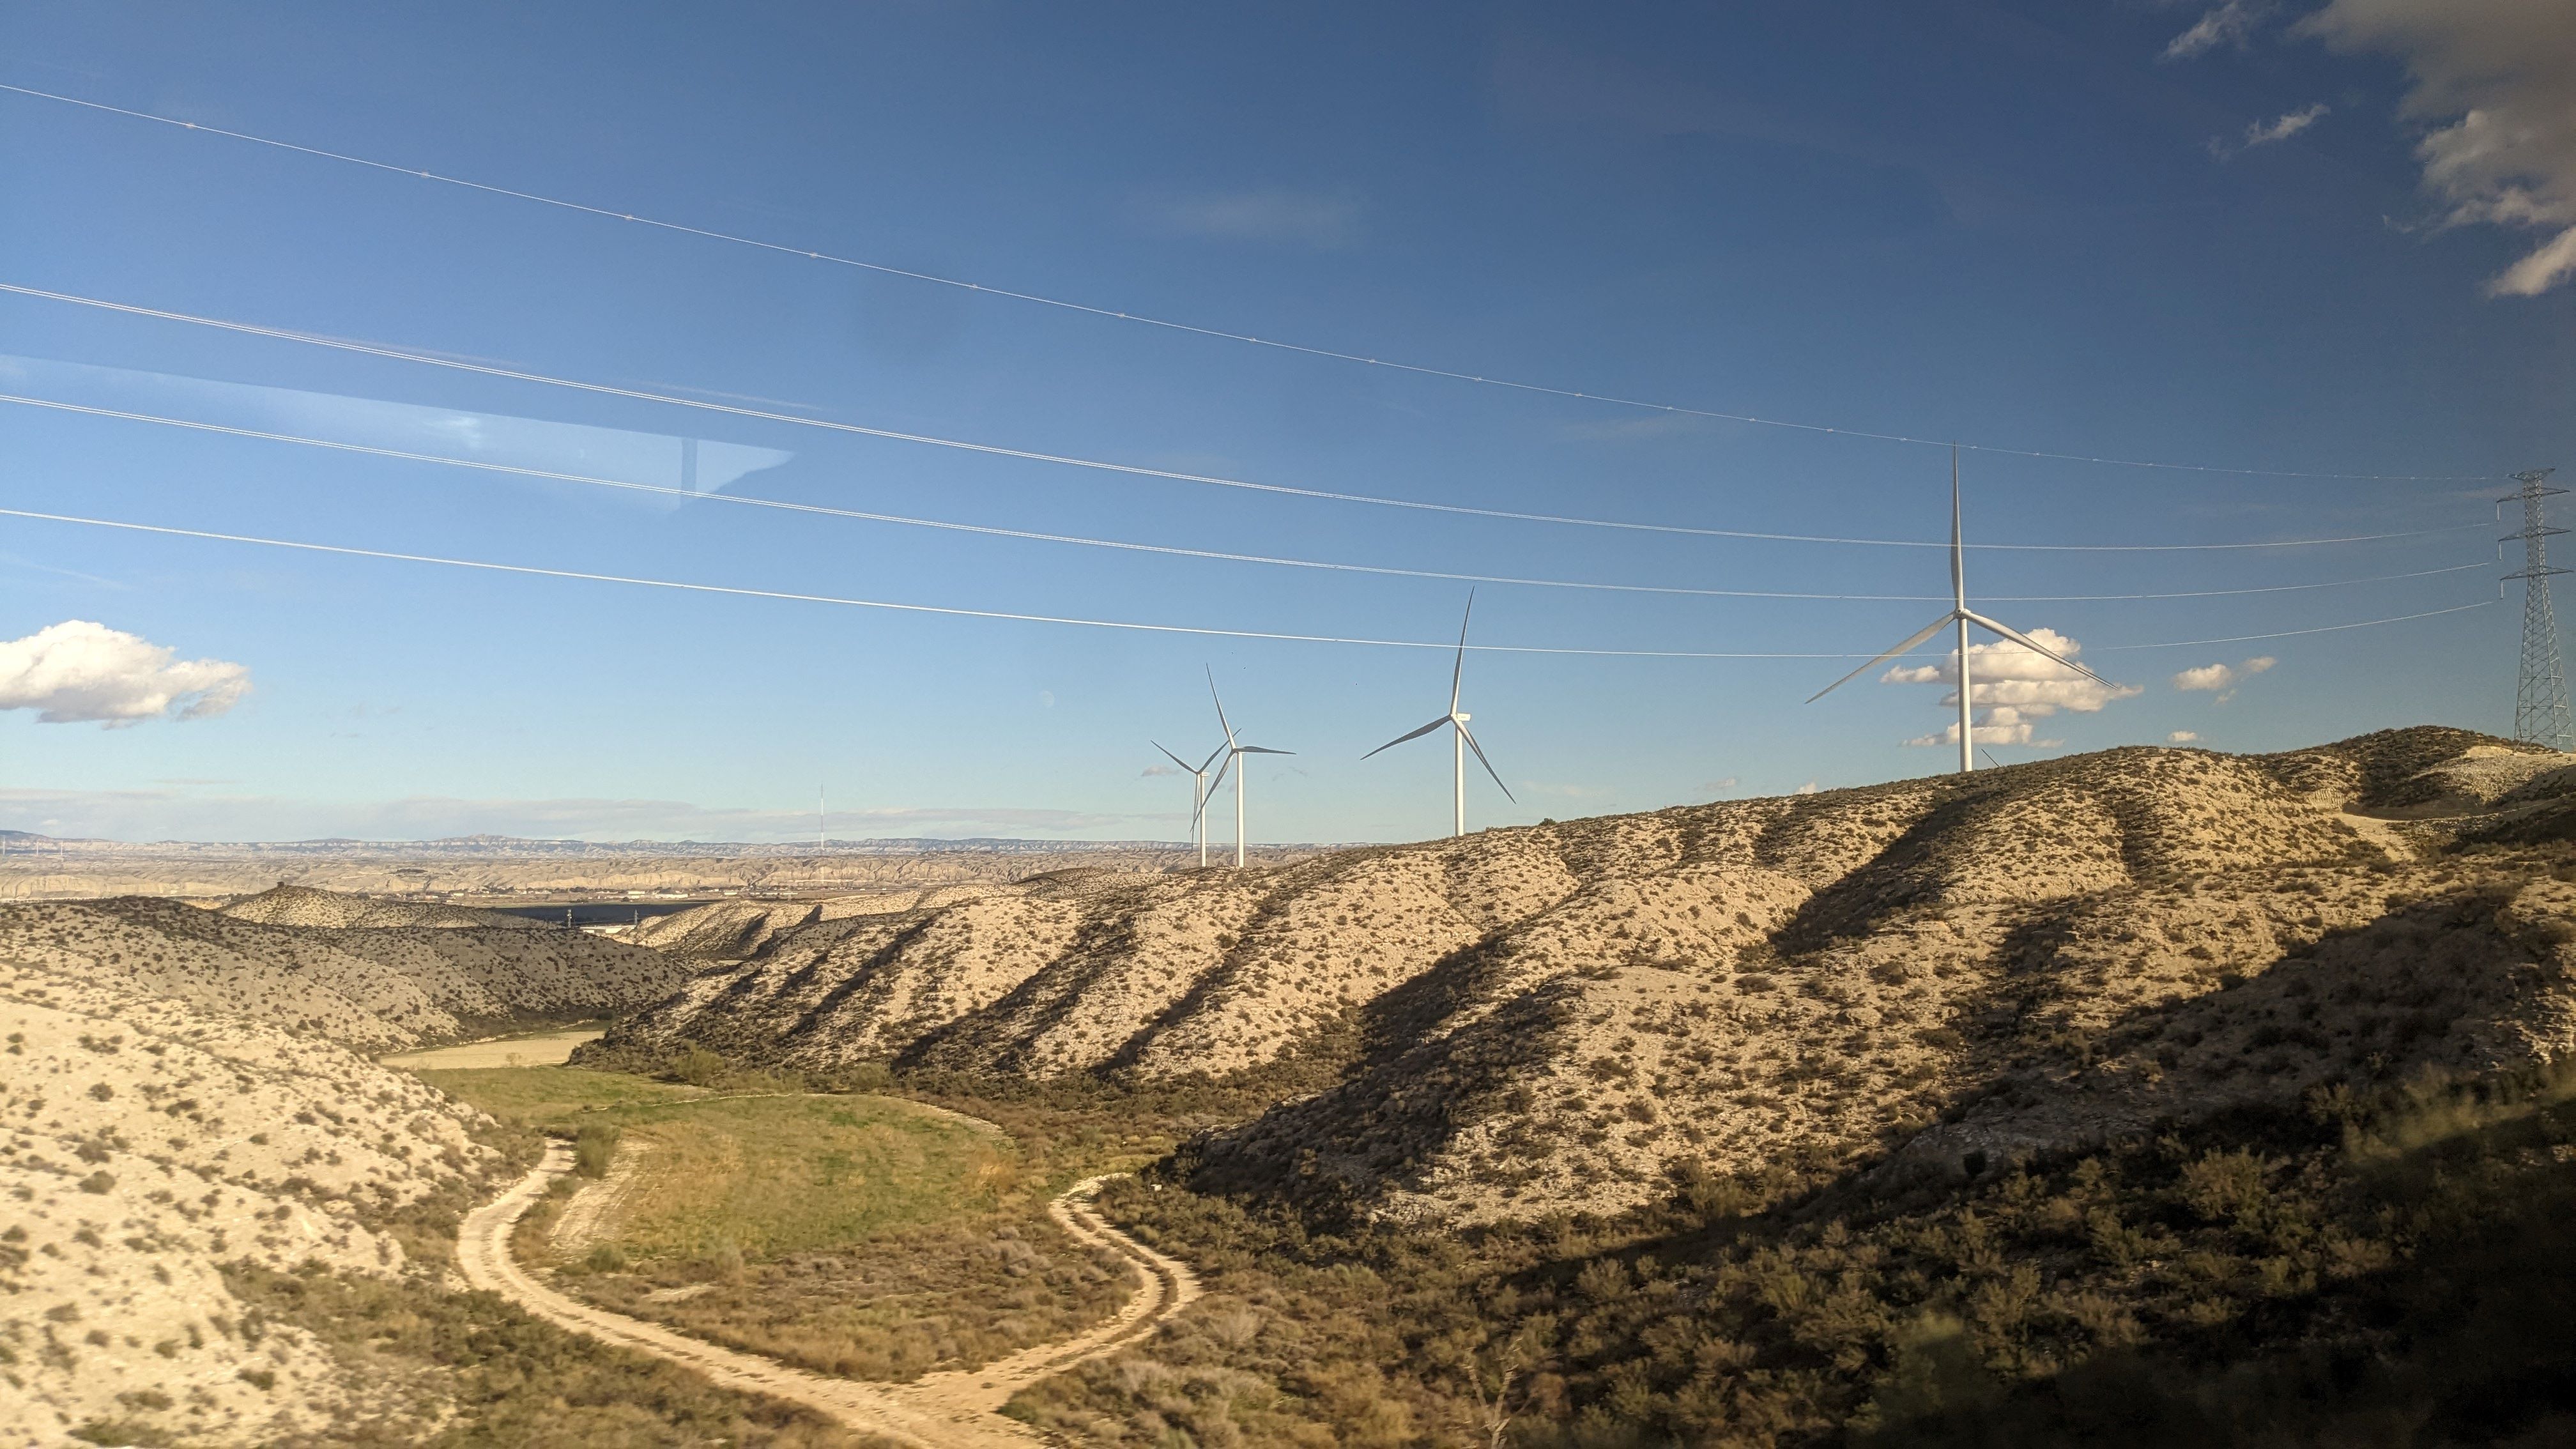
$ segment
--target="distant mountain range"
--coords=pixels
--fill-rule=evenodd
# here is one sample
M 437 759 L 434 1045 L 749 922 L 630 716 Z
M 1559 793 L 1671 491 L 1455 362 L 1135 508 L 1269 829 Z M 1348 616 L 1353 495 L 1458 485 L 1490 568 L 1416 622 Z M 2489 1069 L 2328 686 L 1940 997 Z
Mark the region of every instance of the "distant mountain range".
M 824 896 L 871 889 L 1007 882 L 1074 863 L 1128 873 L 1163 871 L 1196 863 L 1195 852 L 1178 842 L 997 839 L 866 839 L 807 844 L 711 842 L 536 840 L 486 834 L 422 841 L 365 841 L 342 838 L 272 842 L 126 841 L 54 838 L 21 831 L 0 831 L 0 901 L 146 895 L 204 898 L 249 895 L 281 884 L 378 895 L 492 897 L 734 894 Z M 1251 854 L 1260 864 L 1283 864 L 1318 854 L 1326 846 L 1258 846 Z

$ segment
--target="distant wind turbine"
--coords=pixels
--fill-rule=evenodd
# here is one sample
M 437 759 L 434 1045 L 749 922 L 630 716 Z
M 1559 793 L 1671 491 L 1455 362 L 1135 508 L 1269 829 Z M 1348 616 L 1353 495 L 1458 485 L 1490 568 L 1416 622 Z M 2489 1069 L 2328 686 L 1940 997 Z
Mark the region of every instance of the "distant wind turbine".
M 1361 758 L 1365 759 L 1394 746 L 1448 727 L 1453 731 L 1453 838 L 1464 835 L 1464 778 L 1463 763 L 1466 751 L 1472 749 L 1481 764 L 1509 799 L 1516 801 L 1475 740 L 1468 728 L 1469 714 L 1459 708 L 1463 669 L 1463 652 L 1474 596 L 1471 589 L 1453 669 L 1452 691 L 1448 713 L 1378 747 Z
M 1957 451 L 1953 448 L 1951 462 L 1953 511 L 1950 562 L 1954 593 L 1953 609 L 1910 637 L 1810 697 L 1808 704 L 1873 668 L 1912 649 L 1954 623 L 1957 629 L 1960 773 L 1976 769 L 1972 729 L 1972 693 L 1969 645 L 1971 624 L 2018 644 L 2106 687 L 2113 687 L 2095 672 L 2003 624 L 1970 610 L 1966 602 Z
M 1246 864 L 1245 771 L 1241 764 L 1241 757 L 1250 754 L 1268 754 L 1289 755 L 1294 752 L 1242 744 L 1227 720 L 1210 671 L 1208 675 L 1212 697 L 1227 741 L 1221 750 L 1227 757 L 1210 786 L 1211 798 L 1214 787 L 1220 784 L 1228 770 L 1233 770 L 1237 785 L 1235 808 L 1236 843 L 1235 866 L 1239 869 Z
M 1193 778 L 1192 842 L 1196 847 L 1201 869 L 1207 866 L 1207 843 L 1204 825 L 1204 810 L 1208 795 L 1208 769 L 1226 749 L 1222 744 L 1199 766 L 1194 767 L 1157 742 L 1148 742 Z

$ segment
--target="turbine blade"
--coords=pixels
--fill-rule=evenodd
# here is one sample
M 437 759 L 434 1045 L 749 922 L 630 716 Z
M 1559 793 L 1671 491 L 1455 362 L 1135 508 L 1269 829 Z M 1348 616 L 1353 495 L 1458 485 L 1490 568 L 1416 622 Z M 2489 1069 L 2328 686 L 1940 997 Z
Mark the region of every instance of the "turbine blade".
M 1485 755 L 1469 729 L 1463 722 L 1457 726 L 1461 736 L 1497 785 L 1514 804 L 1518 802 Z
M 2107 687 L 2116 687 L 2091 669 L 2004 625 L 1970 610 L 1964 614 L 1970 622 L 2033 651 Z
M 1148 740 L 1159 751 L 1185 772 L 1195 773 L 1187 763 L 1171 751 L 1155 742 Z
M 1961 610 L 1965 609 L 1963 545 L 1957 449 L 1954 445 L 1951 454 L 1951 477 L 1953 500 L 1953 520 L 1950 562 L 1954 588 L 1954 604 Z
M 1293 755 L 1297 752 L 1256 746 L 1237 746 L 1237 754 L 1257 754 Z
M 1908 652 L 1960 617 L 1954 612 L 1943 616 L 1897 645 L 1860 666 L 1809 698 L 1806 702 L 1811 703 L 1863 673 L 1890 659 Z
M 1208 807 L 1217 797 L 1218 790 L 1228 770 L 1234 767 L 1234 758 L 1230 755 L 1218 769 L 1206 788 L 1200 807 L 1200 814 L 1203 815 Z
M 1221 744 L 1209 755 L 1196 772 L 1204 774 L 1208 767 L 1216 762 L 1219 756 L 1225 753 L 1226 746 Z
M 1440 728 L 1450 722 L 1451 716 L 1444 716 L 1389 741 L 1364 755 L 1365 759 L 1394 746 L 1420 737 Z
M 1463 653 L 1469 625 L 1472 618 L 1472 609 L 1475 591 L 1472 586 L 1462 621 L 1461 632 L 1453 669 L 1453 684 L 1450 711 L 1453 715 L 1457 712 L 1463 676 Z
M 1208 667 L 1208 677 L 1213 701 L 1229 746 L 1234 742 L 1234 733 L 1226 719 L 1221 700 L 1213 680 L 1212 667 Z

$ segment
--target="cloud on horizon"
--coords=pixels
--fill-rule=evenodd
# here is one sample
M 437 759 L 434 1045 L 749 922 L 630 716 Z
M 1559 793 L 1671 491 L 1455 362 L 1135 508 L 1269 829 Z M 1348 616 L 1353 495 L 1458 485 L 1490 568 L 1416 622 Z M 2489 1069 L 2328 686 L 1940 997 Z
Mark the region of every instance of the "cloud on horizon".
M 67 620 L 16 640 L 0 642 L 0 710 L 30 709 L 45 723 L 98 723 L 107 728 L 127 727 L 152 718 L 203 719 L 224 715 L 250 688 L 249 670 L 241 664 L 211 659 L 179 661 L 175 650 L 91 621 Z

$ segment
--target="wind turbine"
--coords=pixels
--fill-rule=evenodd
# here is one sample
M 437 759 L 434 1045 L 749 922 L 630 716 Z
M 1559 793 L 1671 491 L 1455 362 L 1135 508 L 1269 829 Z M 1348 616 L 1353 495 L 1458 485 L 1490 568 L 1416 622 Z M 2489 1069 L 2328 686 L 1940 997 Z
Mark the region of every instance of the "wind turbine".
M 1192 837 L 1198 852 L 1200 868 L 1207 866 L 1207 847 L 1203 817 L 1209 783 L 1208 769 L 1225 750 L 1222 745 L 1199 766 L 1193 767 L 1159 743 L 1149 741 L 1160 752 L 1170 759 L 1183 771 L 1192 775 L 1194 783 L 1193 796 Z
M 1240 869 L 1246 862 L 1245 825 L 1245 770 L 1240 767 L 1241 756 L 1252 754 L 1270 754 L 1289 755 L 1295 752 L 1241 744 L 1227 720 L 1210 669 L 1208 674 L 1212 697 L 1227 740 L 1221 751 L 1227 757 L 1210 786 L 1210 793 L 1221 782 L 1228 770 L 1233 770 L 1237 785 L 1235 808 L 1236 843 L 1235 866 Z
M 1971 610 L 1966 602 L 1957 450 L 1952 448 L 1951 475 L 1953 509 L 1950 567 L 1953 581 L 1953 608 L 1918 632 L 1810 697 L 1810 703 L 1871 669 L 1918 646 L 1949 625 L 1957 625 L 1960 772 L 1971 772 L 1976 766 L 1972 730 L 1972 693 L 1969 645 L 1971 624 L 2011 641 L 2109 688 L 2109 682 L 2089 669 L 2009 627 Z
M 1459 709 L 1463 667 L 1463 651 L 1474 595 L 1471 589 L 1453 669 L 1452 695 L 1448 713 L 1370 751 L 1362 759 L 1448 726 L 1453 730 L 1453 838 L 1464 835 L 1464 779 L 1463 762 L 1466 751 L 1472 749 L 1479 761 L 1510 800 L 1516 801 L 1467 728 L 1470 715 Z

